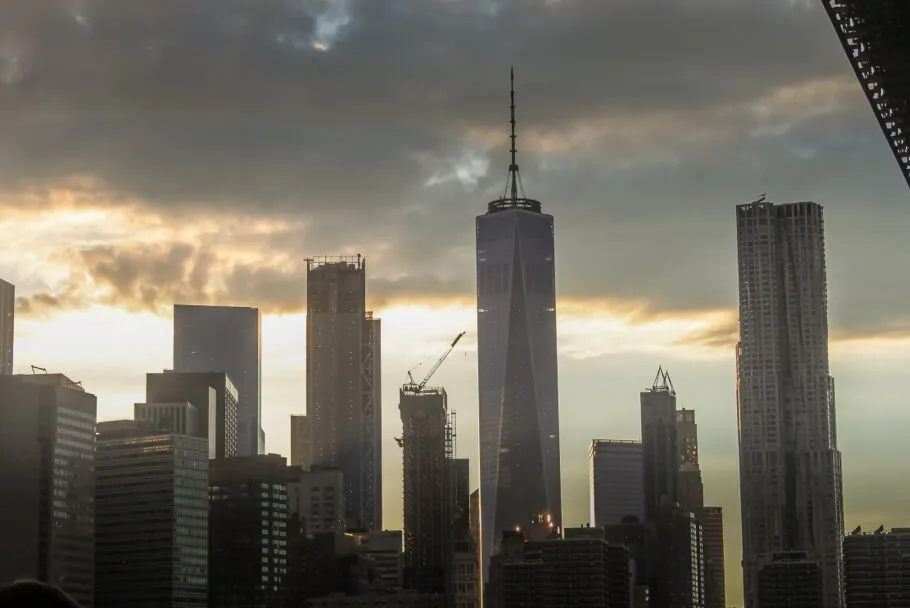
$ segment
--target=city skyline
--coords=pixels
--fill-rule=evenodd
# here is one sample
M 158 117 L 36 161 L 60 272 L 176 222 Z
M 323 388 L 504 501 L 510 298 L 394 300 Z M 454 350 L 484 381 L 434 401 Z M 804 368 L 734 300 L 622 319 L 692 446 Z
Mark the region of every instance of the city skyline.
M 622 48 L 639 49 L 642 74 L 653 61 L 662 70 L 643 84 L 613 61 L 608 44 L 621 44 L 623 32 L 651 26 L 634 8 L 528 7 L 513 39 L 536 42 L 516 64 L 527 75 L 528 135 L 529 190 L 554 205 L 560 230 L 557 252 L 564 520 L 569 526 L 587 519 L 587 452 L 592 438 L 634 438 L 638 394 L 658 363 L 672 369 L 684 401 L 699 410 L 700 457 L 707 502 L 726 509 L 728 582 L 732 603 L 737 603 L 739 546 L 733 353 L 736 289 L 732 208 L 767 190 L 774 201 L 813 199 L 827 208 L 833 375 L 837 376 L 846 526 L 899 526 L 910 500 L 876 465 L 898 453 L 910 421 L 891 382 L 910 354 L 902 263 L 906 250 L 906 187 L 820 7 L 774 0 L 757 8 L 740 1 L 710 8 L 671 6 L 674 48 L 669 58 L 627 41 Z M 256 120 L 270 115 L 254 132 L 272 142 L 257 148 L 268 169 L 241 153 L 243 163 L 177 138 L 177 147 L 208 163 L 196 168 L 181 154 L 162 154 L 147 162 L 157 140 L 146 131 L 77 130 L 84 97 L 67 94 L 59 137 L 45 138 L 41 120 L 14 125 L 0 119 L 13 162 L 2 167 L 5 247 L 0 247 L 0 276 L 18 287 L 16 372 L 27 372 L 32 364 L 73 375 L 99 396 L 99 419 L 126 417 L 142 398 L 144 374 L 169 365 L 168 308 L 175 301 L 263 306 L 265 450 L 289 455 L 288 414 L 305 411 L 301 387 L 304 282 L 300 259 L 313 252 L 365 253 L 372 261 L 368 306 L 382 314 L 385 334 L 384 453 L 395 454 L 395 391 L 410 362 L 437 353 L 448 337 L 473 325 L 471 219 L 503 180 L 502 79 L 509 61 L 473 61 L 470 69 L 430 53 L 414 53 L 416 82 L 386 67 L 375 70 L 399 84 L 376 89 L 402 92 L 404 99 L 355 99 L 359 106 L 332 105 L 339 115 L 318 129 L 281 106 L 246 108 Z M 300 52 L 304 68 L 364 53 L 370 35 L 384 51 L 391 44 L 361 5 L 352 3 L 346 12 L 322 17 L 325 51 Z M 468 334 L 463 350 L 439 374 L 460 420 L 459 449 L 476 461 L 476 337 Z M 208 114 L 210 123 L 195 121 L 198 89 L 177 95 L 173 114 L 147 122 L 162 135 L 190 124 L 248 142 L 237 106 Z M 695 78 L 712 96 L 692 105 L 692 89 L 662 89 L 704 56 L 698 23 L 725 33 L 711 39 L 710 82 L 731 82 L 723 91 Z M 0 70 L 0 86 L 17 93 L 0 102 L 12 111 L 33 89 L 17 86 L 20 79 L 44 77 L 40 61 L 23 59 L 16 70 Z M 482 28 L 467 9 L 455 31 L 485 45 L 484 26 L 500 35 L 512 12 L 484 13 Z M 102 84 L 89 109 L 123 107 L 142 124 L 150 109 Z M 401 510 L 396 458 L 387 459 L 385 503 L 390 528 Z M 537 53 L 552 46 L 589 57 L 570 69 L 557 66 Z M 331 78 L 300 107 L 314 110 L 330 93 L 353 103 L 344 86 Z M 444 34 L 438 12 L 419 22 L 439 44 L 463 49 Z M 358 145 L 331 152 L 325 128 L 356 134 Z M 81 35 L 79 17 L 98 31 L 110 26 L 87 3 L 70 24 Z M 325 157 L 361 171 L 356 180 L 333 176 Z M 566 28 L 542 28 L 551 10 L 564 10 Z M 274 104 L 287 98 L 273 79 L 262 86 Z M 71 68 L 97 84 L 98 74 L 76 63 Z M 216 26 L 199 24 L 205 35 L 227 36 Z M 86 144 L 71 155 L 67 135 Z M 426 83 L 427 96 L 410 94 L 416 83 Z M 575 67 L 611 78 L 595 79 L 574 72 Z M 41 104 L 25 104 L 23 114 L 34 117 Z M 242 188 L 230 176 L 249 175 Z M 171 175 L 166 185 L 148 176 Z M 51 139 L 58 148 L 39 151 Z

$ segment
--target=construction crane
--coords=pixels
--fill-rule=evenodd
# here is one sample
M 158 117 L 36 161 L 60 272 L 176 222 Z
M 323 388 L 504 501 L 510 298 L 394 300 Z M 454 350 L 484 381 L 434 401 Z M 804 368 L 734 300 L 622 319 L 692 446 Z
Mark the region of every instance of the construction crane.
M 414 379 L 412 372 L 416 370 L 416 366 L 407 372 L 408 378 L 408 382 L 402 386 L 402 390 L 409 393 L 420 394 L 423 390 L 428 382 L 454 349 L 459 341 L 467 332 L 462 332 L 457 335 L 453 341 L 428 372 L 421 382 L 417 383 Z

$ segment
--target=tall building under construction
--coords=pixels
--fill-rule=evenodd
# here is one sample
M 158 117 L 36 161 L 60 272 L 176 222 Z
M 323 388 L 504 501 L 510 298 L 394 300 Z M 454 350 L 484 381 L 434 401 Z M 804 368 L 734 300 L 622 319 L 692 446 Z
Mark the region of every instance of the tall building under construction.
M 910 185 L 910 94 L 910 27 L 910 3 L 905 0 L 822 0 L 849 60 L 908 184 Z
M 504 196 L 488 204 L 487 213 L 476 218 L 477 318 L 479 381 L 480 455 L 483 574 L 486 581 L 489 562 L 503 531 L 526 525 L 547 514 L 557 526 L 561 521 L 560 456 L 557 371 L 557 345 L 553 216 L 543 213 L 541 203 L 524 195 L 516 159 L 514 86 L 512 93 L 511 162 Z
M 312 432 L 311 465 L 339 467 L 343 473 L 348 526 L 368 530 L 381 530 L 382 508 L 381 483 L 381 409 L 380 320 L 366 310 L 365 297 L 366 261 L 359 255 L 355 257 L 321 257 L 307 259 L 307 309 L 306 412 Z

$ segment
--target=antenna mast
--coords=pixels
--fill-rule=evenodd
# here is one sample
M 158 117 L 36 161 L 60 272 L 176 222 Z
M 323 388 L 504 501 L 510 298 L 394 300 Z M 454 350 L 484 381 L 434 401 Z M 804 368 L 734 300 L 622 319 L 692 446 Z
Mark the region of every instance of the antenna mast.
M 510 67 L 510 71 L 511 121 L 510 119 L 511 129 L 511 163 L 509 168 L 511 180 L 511 197 L 512 201 L 516 201 L 518 197 L 518 174 L 519 170 L 516 158 L 517 153 L 516 142 L 515 96 L 514 81 L 514 67 Z

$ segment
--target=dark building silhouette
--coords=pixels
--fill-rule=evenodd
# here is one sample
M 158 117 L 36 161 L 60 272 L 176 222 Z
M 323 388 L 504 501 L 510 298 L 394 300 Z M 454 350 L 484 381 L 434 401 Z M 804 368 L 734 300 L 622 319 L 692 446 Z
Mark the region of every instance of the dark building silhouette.
M 287 526 L 287 466 L 285 458 L 274 454 L 210 460 L 209 487 L 209 605 L 221 608 L 270 608 L 281 603 L 285 595 L 284 579 L 287 568 L 288 539 Z
M 895 528 L 890 531 L 885 531 L 883 525 L 873 533 L 863 533 L 860 527 L 844 538 L 843 546 L 845 573 L 846 608 L 901 608 L 910 606 L 910 528 Z
M 99 423 L 97 438 L 95 507 L 96 513 L 96 575 L 95 608 L 122 608 L 132 606 L 187 608 L 208 606 L 208 453 L 207 439 L 162 430 L 152 421 L 122 420 Z
M 304 415 L 291 415 L 291 465 L 309 469 L 312 463 L 312 442 L 311 419 Z
M 174 305 L 174 371 L 179 372 L 224 372 L 229 376 L 238 393 L 237 432 L 237 455 L 244 456 L 256 455 L 264 451 L 265 438 L 261 425 L 261 317 L 259 309 L 242 307 Z
M 703 534 L 700 522 L 695 515 L 681 511 L 678 507 L 662 507 L 655 512 L 648 526 L 649 530 L 647 559 L 650 605 L 678 608 L 703 608 L 705 600 L 704 555 Z
M 642 443 L 636 440 L 593 440 L 590 454 L 590 512 L 591 524 L 599 527 L 621 523 L 626 517 L 633 516 L 640 520 L 644 521 L 644 479 Z
M 418 393 L 406 391 L 407 385 L 399 391 L 399 406 L 402 422 L 404 537 L 405 586 L 423 593 L 445 593 L 446 576 L 451 557 L 452 530 L 454 498 L 450 484 L 450 466 L 446 452 L 446 440 L 448 417 L 445 389 L 425 389 Z
M 495 608 L 562 608 L 575 607 L 598 608 L 627 607 L 632 605 L 633 589 L 632 563 L 629 550 L 624 546 L 610 544 L 604 540 L 604 530 L 597 528 L 566 529 L 566 538 L 560 539 L 555 533 L 549 538 L 538 540 L 527 540 L 521 532 L 504 531 L 499 553 L 491 560 L 489 603 Z
M 480 453 L 483 570 L 485 579 L 489 560 L 503 530 L 529 524 L 542 513 L 548 513 L 558 526 L 561 521 L 561 508 L 554 238 L 553 216 L 542 213 L 541 202 L 523 196 L 516 153 L 514 86 L 512 93 L 512 144 L 509 180 L 503 197 L 489 203 L 487 213 L 476 218 L 477 320 L 479 379 Z
M 600 527 L 604 530 L 604 538 L 609 544 L 627 547 L 632 564 L 633 584 L 633 607 L 638 608 L 648 608 L 649 586 L 648 560 L 649 542 L 651 534 L 647 525 L 634 516 L 627 516 L 623 521 L 617 524 L 608 524 Z
M 817 561 L 809 560 L 805 552 L 783 552 L 774 555 L 771 562 L 762 567 L 758 575 L 758 607 L 763 608 L 818 608 L 827 607 L 824 601 L 821 570 Z
M 13 373 L 14 333 L 15 293 L 15 286 L 5 281 L 0 278 L 0 375 L 8 375 Z
M 821 569 L 826 608 L 841 608 L 843 599 L 842 545 L 844 530 L 841 454 L 838 450 L 834 380 L 829 373 L 826 268 L 823 207 L 811 202 L 777 205 L 761 199 L 736 208 L 739 278 L 739 344 L 737 352 L 737 390 L 740 485 L 742 517 L 744 594 L 746 608 L 757 608 L 757 573 L 780 552 L 804 551 Z
M 910 6 L 906 1 L 824 0 L 824 4 L 842 45 L 908 184 L 910 185 L 910 76 L 906 66 L 910 64 Z
M 164 413 L 154 404 L 169 404 L 190 403 L 197 411 L 195 436 L 206 438 L 209 442 L 209 453 L 211 458 L 230 458 L 238 455 L 237 438 L 238 392 L 229 376 L 223 372 L 180 372 L 166 371 L 162 373 L 151 373 L 146 375 L 146 396 L 147 404 L 137 404 L 135 409 L 137 418 L 146 418 L 146 416 L 157 416 L 158 421 Z M 213 434 L 211 424 L 216 425 Z
M 57 586 L 86 608 L 94 604 L 95 453 L 96 397 L 62 374 L 35 375 L 0 375 L 0 516 L 0 586 L 18 579 L 34 579 Z
M 723 515 L 721 507 L 706 506 L 700 509 L 695 513 L 702 528 L 704 555 L 704 572 L 705 604 L 706 608 L 722 608 L 726 607 Z
M 702 478 L 698 460 L 698 449 L 697 426 L 695 419 L 695 411 L 690 409 L 682 409 L 676 411 L 676 423 L 678 458 L 679 466 L 677 477 L 677 501 L 683 511 L 695 513 L 699 509 L 704 506 L 704 494 Z
M 677 504 L 677 476 L 679 467 L 678 458 L 676 416 L 676 394 L 668 373 L 659 367 L 652 388 L 641 393 L 641 424 L 643 457 L 645 512 L 648 523 L 660 509 Z
M 307 259 L 307 310 L 306 411 L 312 435 L 311 464 L 340 467 L 344 477 L 349 526 L 370 530 L 381 530 L 382 513 L 381 446 L 381 321 L 366 310 L 365 295 L 366 261 L 358 257 L 322 257 Z

